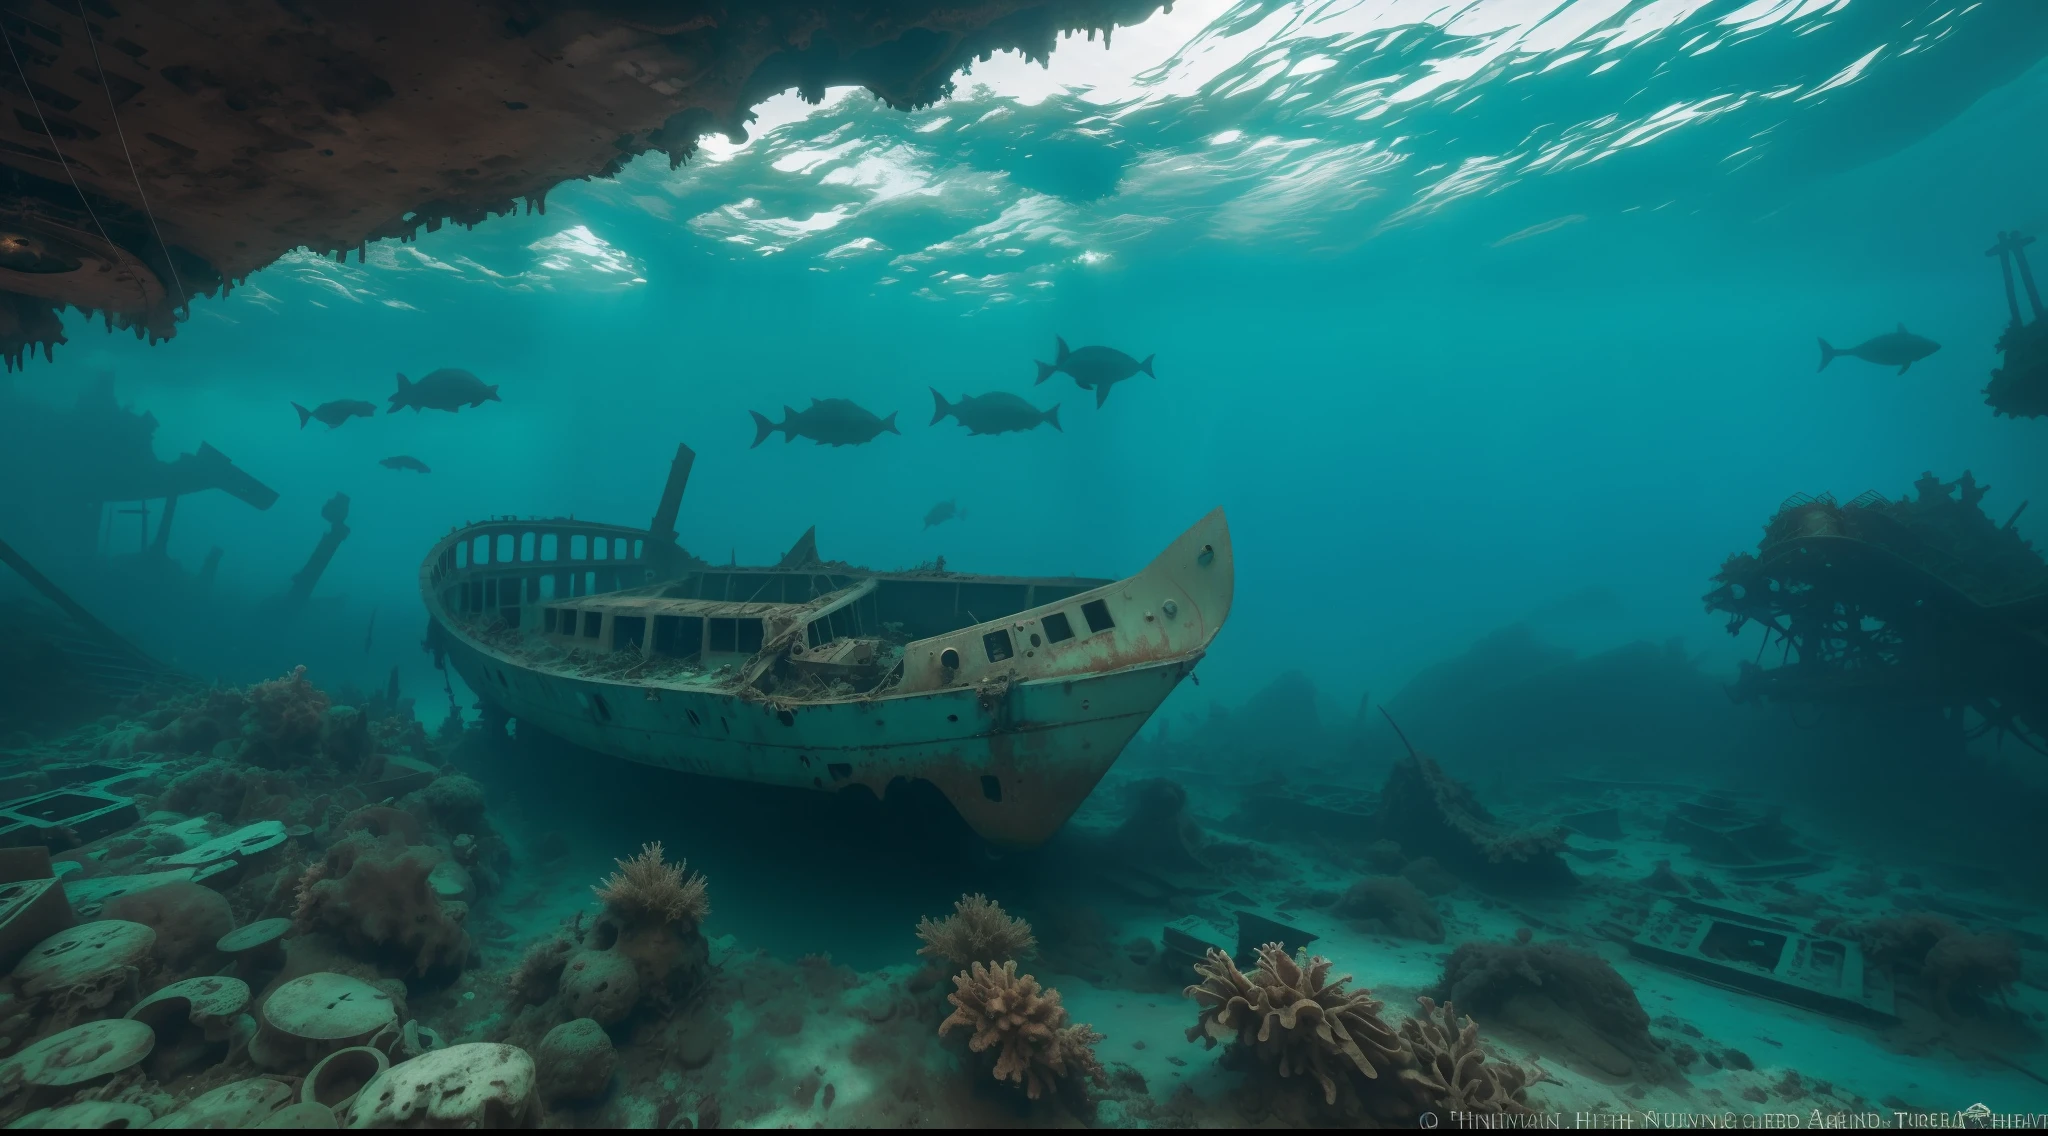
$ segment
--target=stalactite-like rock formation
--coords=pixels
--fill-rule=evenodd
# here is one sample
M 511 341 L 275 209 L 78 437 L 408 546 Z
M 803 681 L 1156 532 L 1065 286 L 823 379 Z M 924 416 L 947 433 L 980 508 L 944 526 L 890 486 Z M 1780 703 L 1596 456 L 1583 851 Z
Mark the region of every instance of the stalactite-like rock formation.
M 0 21 L 11 54 L 0 60 L 0 173 L 0 352 L 10 365 L 64 341 L 55 313 L 72 304 L 154 340 L 174 333 L 174 312 L 302 246 L 340 257 L 373 241 L 542 205 L 546 192 L 565 180 L 611 175 L 633 157 L 654 149 L 680 163 L 707 131 L 742 132 L 752 105 L 790 87 L 815 100 L 831 85 L 859 84 L 904 109 L 939 99 L 965 64 L 1013 47 L 1043 58 L 1063 30 L 1092 32 L 1139 21 L 1166 5 L 1160 0 L 893 0 L 885 5 L 828 0 L 484 0 L 465 4 L 333 3 L 250 5 L 215 0 L 43 1 L 10 6 Z

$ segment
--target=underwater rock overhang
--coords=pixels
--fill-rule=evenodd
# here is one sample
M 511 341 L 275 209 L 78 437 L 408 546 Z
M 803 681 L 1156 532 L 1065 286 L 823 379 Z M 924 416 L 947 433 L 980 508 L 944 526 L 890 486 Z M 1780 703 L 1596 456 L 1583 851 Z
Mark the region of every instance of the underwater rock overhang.
M 488 0 L 467 4 L 319 3 L 252 7 L 205 0 L 111 4 L 14 4 L 0 18 L 14 55 L 0 64 L 0 96 L 8 108 L 0 151 L 0 349 L 12 366 L 29 350 L 64 342 L 58 312 L 70 304 L 154 339 L 174 333 L 174 310 L 301 247 L 341 256 L 372 241 L 505 214 L 567 180 L 608 176 L 650 149 L 684 161 L 704 132 L 743 133 L 752 105 L 792 87 L 815 101 L 832 85 L 863 85 L 897 108 L 932 103 L 970 62 L 1012 48 L 1043 59 L 1064 31 L 1095 33 L 1148 18 L 1165 0 L 896 0 L 883 6 L 835 0 L 760 0 L 738 5 L 695 0 Z
M 1050 838 L 1088 795 L 1161 702 L 1197 664 L 1230 612 L 1235 577 L 1228 527 L 1220 508 L 1197 522 L 1139 573 L 1120 581 L 981 576 L 930 570 L 884 573 L 816 562 L 767 568 L 709 567 L 646 530 L 561 519 L 489 521 L 457 530 L 438 542 L 421 567 L 421 590 L 431 616 L 430 644 L 488 707 L 566 741 L 620 758 L 701 775 L 832 792 L 860 786 L 882 797 L 897 780 L 928 780 L 978 834 L 999 846 L 1032 847 Z M 872 634 L 890 625 L 907 639 L 894 666 L 847 664 L 852 645 L 872 659 L 888 646 Z

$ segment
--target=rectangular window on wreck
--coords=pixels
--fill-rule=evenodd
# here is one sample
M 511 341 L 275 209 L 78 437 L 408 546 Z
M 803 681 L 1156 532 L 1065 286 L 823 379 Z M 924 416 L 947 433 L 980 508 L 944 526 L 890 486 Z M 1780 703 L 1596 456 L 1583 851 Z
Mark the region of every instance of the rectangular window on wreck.
M 588 537 L 582 534 L 573 534 L 570 539 L 570 560 L 584 560 L 589 558 L 588 548 L 589 542 Z
M 829 640 L 829 631 L 826 620 L 816 620 L 807 624 L 806 638 L 808 646 L 812 648 L 819 647 Z
M 737 620 L 730 618 L 709 618 L 707 631 L 708 649 L 713 652 L 733 652 L 737 650 Z
M 472 566 L 488 563 L 490 558 L 489 536 L 477 536 L 472 542 L 471 555 L 470 559 Z
M 465 541 L 454 547 L 454 567 L 459 569 L 468 567 L 468 557 L 469 543 Z
M 1115 624 L 1105 600 L 1097 599 L 1083 604 L 1081 610 L 1091 634 L 1113 629 Z
M 984 649 L 989 662 L 993 663 L 1011 658 L 1014 653 L 1014 645 L 1007 629 L 1000 629 L 983 635 Z
M 558 534 L 551 532 L 540 535 L 539 558 L 546 561 L 552 561 L 558 559 L 559 547 Z
M 602 613 L 595 611 L 585 611 L 583 615 L 583 637 L 596 640 L 600 637 L 603 619 Z
M 511 533 L 497 535 L 496 540 L 496 547 L 494 553 L 494 561 L 498 563 L 509 563 L 514 561 L 516 552 L 516 539 Z
M 1064 612 L 1054 612 L 1044 616 L 1040 622 L 1049 643 L 1059 643 L 1073 638 L 1074 634 L 1069 618 Z
M 657 616 L 655 620 L 654 637 L 654 651 L 659 654 L 679 658 L 689 658 L 699 654 L 703 646 L 703 620 L 699 617 Z
M 737 631 L 736 649 L 740 652 L 750 655 L 759 652 L 764 642 L 763 621 L 757 618 L 745 618 L 737 620 Z
M 644 616 L 614 616 L 612 645 L 614 650 L 631 648 L 638 649 L 643 646 L 647 620 Z

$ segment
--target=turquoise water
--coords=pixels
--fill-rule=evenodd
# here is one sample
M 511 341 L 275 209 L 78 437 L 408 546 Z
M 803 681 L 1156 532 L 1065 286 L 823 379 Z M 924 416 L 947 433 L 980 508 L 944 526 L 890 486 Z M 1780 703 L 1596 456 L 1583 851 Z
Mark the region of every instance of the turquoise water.
M 683 166 L 643 157 L 612 179 L 561 185 L 539 208 L 333 261 L 300 251 L 194 307 L 173 342 L 147 347 L 71 313 L 66 347 L 4 380 L 8 402 L 64 407 L 108 371 L 122 400 L 155 415 L 160 457 L 212 443 L 281 495 L 268 512 L 212 492 L 182 502 L 168 552 L 188 568 L 222 546 L 219 594 L 251 600 L 281 592 L 324 531 L 320 504 L 346 492 L 351 530 L 301 624 L 278 628 L 229 599 L 202 611 L 65 576 L 152 653 L 208 678 L 251 683 L 303 663 L 322 687 L 380 688 L 394 665 L 431 730 L 452 701 L 420 640 L 419 562 L 449 528 L 495 514 L 538 514 L 644 525 L 678 442 L 698 454 L 679 525 L 682 546 L 712 562 L 772 563 L 811 525 L 826 559 L 1003 574 L 1124 577 L 1213 507 L 1228 511 L 1239 574 L 1230 625 L 1126 760 L 1130 776 L 1238 769 L 1321 777 L 1363 735 L 1374 789 L 1397 742 L 1353 716 L 1515 623 L 1580 658 L 1648 640 L 1686 660 L 1675 686 L 1626 695 L 1627 664 L 1570 691 L 1577 726 L 1551 731 L 1559 698 L 1436 713 L 1439 721 L 1526 714 L 1466 738 L 1450 769 L 1513 812 L 1521 744 L 1543 743 L 1543 769 L 1642 780 L 1729 774 L 1823 826 L 1853 829 L 1869 767 L 1836 749 L 1816 758 L 1780 718 L 1734 718 L 1715 688 L 1758 649 L 1701 607 L 1713 574 L 1793 493 L 1905 497 L 1923 472 L 1976 475 L 1993 522 L 2048 496 L 2043 422 L 1994 417 L 1981 396 L 2008 313 L 1990 246 L 1999 231 L 2048 232 L 2048 8 L 2023 0 L 1952 4 L 1899 0 L 1488 0 L 1384 3 L 1187 3 L 1103 41 L 1067 39 L 1044 67 L 1006 54 L 977 65 L 939 104 L 902 114 L 851 88 L 770 98 L 747 139 L 712 138 Z M 988 879 L 967 862 L 877 899 L 835 874 L 822 920 L 769 902 L 721 901 L 716 932 L 788 957 L 825 948 L 860 969 L 899 963 L 906 922 Z M 500 388 L 501 403 L 300 426 L 290 403 L 389 399 L 397 381 L 459 367 Z M 900 427 L 858 447 L 755 439 L 750 415 L 830 398 L 851 399 Z M 1060 413 L 1060 427 L 985 438 L 931 418 L 932 388 L 947 397 L 1007 390 Z M 595 871 L 641 838 L 690 842 L 676 819 L 589 804 L 562 823 Z M 1064 374 L 1033 384 L 1059 337 L 1157 359 L 1098 406 Z M 799 852 L 760 857 L 735 836 L 690 854 L 718 880 L 792 888 Z M 1902 326 L 1941 345 L 1905 372 L 1848 357 L 1818 370 L 1817 337 L 1845 347 Z M 1313 690 L 1222 743 L 1212 707 L 1244 717 L 1275 678 L 1298 670 Z M 1871 1102 L 1903 1074 L 1885 1057 L 1837 1056 Z M 2000 894 L 2039 909 L 2039 837 L 2004 833 L 2031 857 Z M 1915 1105 L 1986 1074 L 1930 1058 Z M 32 527 L 7 537 L 38 561 L 78 560 Z M 135 517 L 107 515 L 99 554 L 138 545 Z M 1387 957 L 1394 983 L 1421 986 L 1437 961 Z M 1191 781 L 1193 808 L 1220 819 L 1231 793 Z M 91 457 L 84 438 L 46 456 L 58 473 Z M 1114 779 L 1081 819 L 1115 825 Z M 2045 533 L 2041 504 L 2013 522 L 2023 537 Z M 638 769 L 599 785 L 661 791 Z M 947 500 L 966 516 L 926 528 L 927 510 Z M 2000 774 L 2031 787 L 2039 771 L 2016 758 Z M 380 467 L 394 454 L 422 459 L 426 475 Z M 2019 793 L 2003 780 L 1946 794 Z M 2048 1093 L 2032 1074 L 1993 1087 Z M 1879 858 L 1879 837 L 1842 860 Z

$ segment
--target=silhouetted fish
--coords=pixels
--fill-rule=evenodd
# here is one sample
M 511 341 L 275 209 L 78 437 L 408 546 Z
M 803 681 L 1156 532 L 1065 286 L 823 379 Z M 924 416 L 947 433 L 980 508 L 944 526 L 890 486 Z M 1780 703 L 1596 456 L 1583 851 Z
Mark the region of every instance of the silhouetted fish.
M 775 424 L 758 412 L 751 412 L 758 432 L 752 446 L 757 447 L 776 431 L 784 431 L 786 443 L 798 436 L 810 438 L 819 444 L 836 446 L 865 444 L 883 432 L 899 433 L 893 412 L 884 420 L 847 399 L 813 400 L 807 409 L 800 411 L 784 405 L 784 421 Z
M 1818 369 L 1825 369 L 1834 358 L 1840 355 L 1847 355 L 1885 366 L 1897 366 L 1901 375 L 1915 362 L 1929 356 L 1940 349 L 1940 345 L 1928 339 L 1911 333 L 1900 322 L 1895 332 L 1874 337 L 1854 347 L 1843 349 L 1834 348 L 1824 339 L 1820 339 L 1821 360 Z
M 352 417 L 372 417 L 375 413 L 374 404 L 358 400 L 337 400 L 324 403 L 311 410 L 295 402 L 291 403 L 300 417 L 302 430 L 310 420 L 320 420 L 331 429 L 337 427 Z
M 432 409 L 454 412 L 464 407 L 476 407 L 487 401 L 500 401 L 497 385 L 488 385 L 466 370 L 444 367 L 429 374 L 416 382 L 410 381 L 403 373 L 397 374 L 397 391 L 390 397 L 389 413 L 408 406 L 415 410 Z
M 1155 356 L 1148 356 L 1141 362 L 1116 349 L 1099 346 L 1089 346 L 1070 351 L 1063 338 L 1056 337 L 1057 353 L 1055 363 L 1038 362 L 1037 383 L 1042 383 L 1056 373 L 1065 372 L 1074 378 L 1079 387 L 1095 390 L 1098 409 L 1104 404 L 1111 386 L 1140 372 L 1155 377 L 1152 367 Z
M 994 392 L 979 396 L 963 396 L 958 402 L 950 403 L 934 387 L 935 411 L 931 424 L 935 425 L 950 415 L 967 427 L 971 435 L 1000 433 L 1030 430 L 1041 424 L 1049 424 L 1056 430 L 1061 430 L 1058 418 L 1058 405 L 1042 411 L 1017 395 L 1006 392 Z
M 430 472 L 430 468 L 418 459 L 405 455 L 400 455 L 380 460 L 379 465 L 395 470 L 411 470 L 424 474 Z
M 924 528 L 928 529 L 933 526 L 954 519 L 964 520 L 966 515 L 965 511 L 956 507 L 955 501 L 947 500 L 934 505 L 928 512 L 924 520 Z

